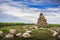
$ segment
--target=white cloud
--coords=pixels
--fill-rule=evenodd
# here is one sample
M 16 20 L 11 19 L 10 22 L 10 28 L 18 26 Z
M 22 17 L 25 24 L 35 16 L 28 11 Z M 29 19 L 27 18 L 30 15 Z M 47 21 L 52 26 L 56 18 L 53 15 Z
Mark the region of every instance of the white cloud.
M 57 12 L 49 12 L 47 16 L 46 14 L 46 18 L 48 22 L 49 23 L 51 23 L 54 24 L 52 23 L 56 24 L 60 24 L 59 19 L 60 21 L 60 12 L 55 13 Z M 47 12 L 46 11 L 46 13 L 47 13 Z
M 39 17 L 40 12 L 43 12 L 46 17 L 46 18 L 49 24 L 50 23 L 60 23 L 59 21 L 60 19 L 60 8 L 52 8 L 42 9 L 34 8 L 30 8 L 26 5 L 20 4 L 19 2 L 15 2 L 11 1 L 9 2 L 7 2 L 3 4 L 0 4 L 0 10 L 2 10 L 5 14 L 14 16 L 22 19 L 23 21 L 23 22 L 36 23 L 37 21 L 38 16 Z M 2 13 L 2 12 L 1 11 L 1 13 Z
M 1 1 L 13 1 L 11 0 L 0 0 Z
M 37 15 L 35 14 L 39 12 L 36 12 L 37 8 L 28 8 L 24 7 L 24 9 L 22 5 L 22 8 L 14 7 L 7 4 L 2 4 L 0 8 L 0 10 L 2 10 L 5 14 L 14 16 L 20 18 L 22 18 L 25 22 L 25 19 L 27 23 L 27 21 L 31 22 L 29 21 L 33 22 L 37 20 L 34 20 L 38 17 L 36 17 Z

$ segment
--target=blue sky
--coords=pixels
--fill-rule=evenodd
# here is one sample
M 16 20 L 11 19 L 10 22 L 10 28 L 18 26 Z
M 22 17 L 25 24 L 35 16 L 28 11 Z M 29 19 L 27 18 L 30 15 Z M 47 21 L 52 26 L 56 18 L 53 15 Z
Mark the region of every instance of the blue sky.
M 31 23 L 36 23 L 40 13 L 42 12 L 47 20 L 48 23 L 53 24 L 60 24 L 59 20 L 60 22 L 60 0 L 0 0 L 0 22 L 18 22 Z

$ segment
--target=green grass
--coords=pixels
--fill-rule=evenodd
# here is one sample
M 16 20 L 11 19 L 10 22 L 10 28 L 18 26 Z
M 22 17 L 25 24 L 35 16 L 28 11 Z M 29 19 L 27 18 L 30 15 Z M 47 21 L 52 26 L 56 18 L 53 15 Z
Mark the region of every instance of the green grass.
M 49 24 L 50 27 L 60 27 L 60 24 Z
M 28 25 L 35 25 L 33 23 L 29 24 L 31 23 L 22 23 L 10 22 L 0 22 L 0 27 L 11 26 L 17 26 Z M 60 24 L 49 24 L 49 27 L 60 27 Z
M 15 39 L 14 37 L 14 40 L 56 40 L 56 38 L 52 36 L 52 32 L 48 30 L 47 29 L 46 27 L 44 30 L 40 29 L 36 30 L 33 30 L 31 34 L 31 37 L 26 38 L 22 37 L 17 38 Z M 8 31 L 12 28 L 14 27 L 4 27 L 5 28 L 2 28 L 3 33 L 4 31 L 4 36 L 10 32 Z M 14 28 L 18 29 L 19 32 L 23 34 L 25 31 L 23 28 L 19 27 L 15 27 Z M 13 39 L 12 38 L 12 40 L 13 40 Z
M 16 26 L 27 25 L 33 25 L 33 24 L 21 23 L 4 23 L 6 22 L 2 23 L 1 21 L 0 26 L 0 27 L 5 26 Z
M 31 37 L 27 38 L 25 38 L 21 37 L 16 39 L 17 40 L 56 40 L 56 38 L 52 36 L 52 31 L 51 33 L 48 29 L 47 31 L 48 28 L 43 29 L 45 30 L 37 29 L 39 30 L 33 30 L 31 34 Z M 34 26 L 33 22 L 32 24 L 22 23 L 0 23 L 0 32 L 2 30 L 4 32 L 4 36 L 9 33 L 9 30 L 12 29 L 17 29 L 19 32 L 24 33 L 25 32 L 25 28 L 24 30 L 23 27 L 28 26 L 29 27 Z M 49 24 L 50 29 L 51 28 L 55 28 L 55 29 L 60 27 L 60 24 Z

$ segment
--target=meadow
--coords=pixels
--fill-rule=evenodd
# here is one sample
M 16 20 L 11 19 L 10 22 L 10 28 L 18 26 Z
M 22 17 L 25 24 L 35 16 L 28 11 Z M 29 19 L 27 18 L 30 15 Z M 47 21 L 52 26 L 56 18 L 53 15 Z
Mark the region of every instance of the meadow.
M 49 24 L 49 27 L 43 29 L 37 28 L 39 29 L 34 29 L 33 27 L 33 30 L 29 28 L 32 27 L 36 25 L 32 23 L 33 24 L 23 23 L 14 23 L 16 22 L 12 23 L 2 23 L 1 21 L 0 26 L 0 31 L 3 31 L 4 34 L 2 39 L 1 37 L 1 40 L 57 40 L 55 39 L 57 38 L 52 36 L 52 32 L 48 30 L 50 28 L 55 30 L 55 29 L 60 27 L 60 24 Z M 32 31 L 30 35 L 31 35 L 31 37 L 27 37 L 27 38 L 22 37 L 22 36 L 11 39 L 3 39 L 5 36 L 6 35 L 8 34 L 10 29 L 17 29 L 18 31 L 19 32 L 23 34 L 26 30 L 25 27 L 27 27 L 28 29 L 28 30 Z

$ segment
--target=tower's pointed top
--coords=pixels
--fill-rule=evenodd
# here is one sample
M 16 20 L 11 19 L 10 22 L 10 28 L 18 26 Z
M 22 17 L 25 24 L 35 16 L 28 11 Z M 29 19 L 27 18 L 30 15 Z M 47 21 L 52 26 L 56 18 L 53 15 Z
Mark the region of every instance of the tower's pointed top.
M 40 13 L 40 15 L 43 15 L 43 13 Z

